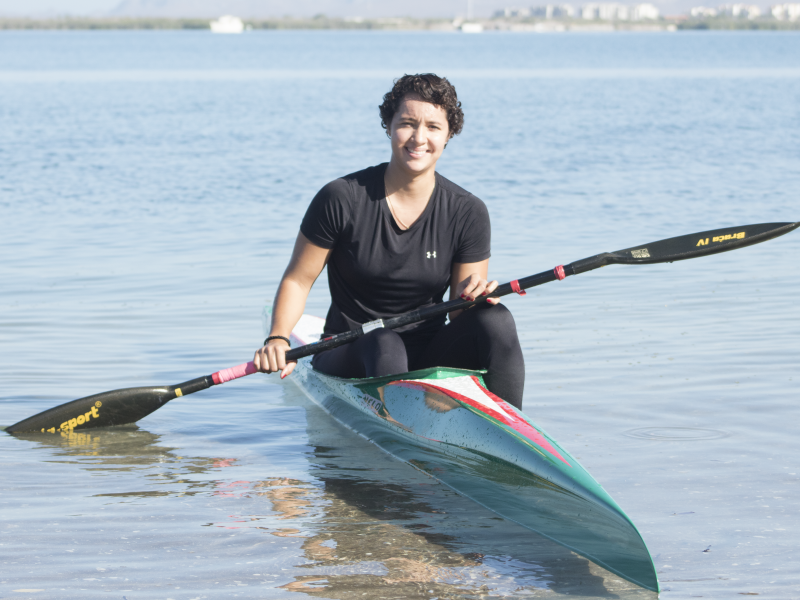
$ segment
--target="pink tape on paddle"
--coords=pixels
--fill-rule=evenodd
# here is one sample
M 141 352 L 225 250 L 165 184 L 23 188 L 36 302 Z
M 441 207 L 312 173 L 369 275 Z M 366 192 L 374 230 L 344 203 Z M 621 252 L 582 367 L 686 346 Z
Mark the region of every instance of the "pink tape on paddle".
M 566 276 L 563 266 L 564 265 L 560 265 L 556 267 L 555 266 L 554 272 L 558 280 L 563 280 Z
M 238 365 L 237 366 L 222 370 L 212 375 L 212 379 L 215 385 L 258 372 L 251 360 L 250 362 Z
M 510 282 L 511 290 L 522 296 L 526 295 L 528 293 L 527 292 L 520 288 L 518 280 L 514 280 Z

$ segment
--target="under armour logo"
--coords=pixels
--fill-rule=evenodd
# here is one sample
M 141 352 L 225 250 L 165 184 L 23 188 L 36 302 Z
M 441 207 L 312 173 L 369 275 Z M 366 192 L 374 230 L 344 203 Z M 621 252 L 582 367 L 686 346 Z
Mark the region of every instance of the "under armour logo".
M 428 259 L 432 258 L 436 258 L 436 251 L 432 251 L 434 252 L 427 252 L 427 257 Z

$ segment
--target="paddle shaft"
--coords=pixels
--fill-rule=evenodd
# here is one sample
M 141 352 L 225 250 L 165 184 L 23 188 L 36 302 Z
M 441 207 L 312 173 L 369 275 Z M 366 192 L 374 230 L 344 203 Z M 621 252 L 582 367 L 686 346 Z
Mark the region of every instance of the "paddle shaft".
M 667 239 L 610 253 L 600 254 L 498 286 L 493 292 L 472 301 L 457 299 L 414 310 L 398 316 L 366 323 L 356 329 L 326 338 L 318 342 L 293 349 L 286 353 L 286 360 L 295 360 L 352 342 L 371 330 L 382 327 L 391 329 L 440 316 L 456 310 L 466 309 L 483 302 L 488 298 L 498 298 L 515 292 L 520 293 L 527 289 L 612 264 L 650 264 L 679 261 L 723 252 L 762 242 L 785 234 L 800 226 L 800 222 L 790 223 L 769 223 L 714 230 Z
M 198 377 L 173 387 L 175 394 L 174 398 L 194 393 L 208 388 L 214 385 L 218 385 L 257 372 L 255 364 L 252 361 L 219 371 L 209 376 Z
M 430 319 L 455 310 L 468 308 L 486 300 L 490 297 L 494 298 L 513 293 L 511 282 L 500 286 L 491 294 L 472 301 L 458 299 L 411 311 L 398 316 L 383 320 L 381 326 L 374 322 L 365 324 L 356 329 L 329 337 L 318 342 L 289 350 L 286 354 L 286 360 L 292 361 L 349 343 L 357 339 L 374 328 L 381 327 L 392 329 L 408 324 Z M 211 375 L 199 377 L 171 387 L 169 400 L 207 389 L 212 386 L 220 384 L 258 372 L 252 360 L 239 365 L 219 371 Z M 539 285 L 557 279 L 556 270 L 548 271 L 519 280 L 520 290 Z M 565 274 L 569 267 L 564 267 Z
M 667 239 L 611 253 L 600 254 L 498 286 L 492 293 L 473 300 L 457 299 L 421 308 L 393 317 L 366 323 L 354 330 L 334 335 L 318 342 L 289 350 L 285 355 L 287 360 L 292 361 L 349 343 L 377 328 L 393 328 L 438 317 L 453 311 L 469 308 L 490 298 L 498 298 L 514 292 L 524 294 L 524 290 L 572 275 L 576 275 L 610 264 L 649 264 L 678 261 L 727 251 L 762 242 L 785 234 L 799 227 L 800 222 L 792 223 L 769 223 L 721 229 Z M 131 388 L 98 394 L 70 402 L 47 410 L 7 428 L 7 432 L 45 431 L 52 432 L 122 424 L 135 422 L 177 397 L 185 396 L 234 379 L 255 373 L 256 369 L 252 361 L 216 373 L 187 381 L 179 385 L 147 388 Z
M 352 342 L 373 329 L 382 328 L 391 329 L 441 316 L 454 311 L 466 309 L 483 302 L 488 298 L 498 298 L 570 276 L 580 274 L 611 264 L 650 264 L 679 261 L 728 251 L 762 242 L 785 234 L 800 226 L 800 222 L 790 223 L 770 223 L 719 229 L 667 239 L 610 253 L 603 253 L 498 286 L 492 293 L 473 300 L 456 299 L 410 311 L 401 315 L 366 323 L 355 329 L 328 337 L 317 342 L 289 350 L 285 355 L 287 360 L 292 361 Z M 234 378 L 255 372 L 255 368 L 251 362 L 234 368 L 238 374 Z
M 413 310 L 398 316 L 366 323 L 356 329 L 326 338 L 318 342 L 292 349 L 286 353 L 286 359 L 291 361 L 337 347 L 355 340 L 372 330 L 378 328 L 394 329 L 398 327 L 438 317 L 457 310 L 466 309 L 483 302 L 490 298 L 498 298 L 513 293 L 512 283 L 507 283 L 499 286 L 489 295 L 480 297 L 472 301 L 468 300 L 457 299 Z M 553 281 L 559 278 L 555 269 L 547 271 L 518 280 L 519 291 Z M 563 267 L 566 277 L 568 267 Z

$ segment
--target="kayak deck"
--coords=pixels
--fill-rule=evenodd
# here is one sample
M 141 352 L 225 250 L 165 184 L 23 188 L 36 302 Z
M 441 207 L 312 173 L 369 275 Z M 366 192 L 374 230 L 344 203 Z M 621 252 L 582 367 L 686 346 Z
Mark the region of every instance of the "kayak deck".
M 310 357 L 300 360 L 291 378 L 307 396 L 337 420 L 392 455 L 408 463 L 496 513 L 557 542 L 633 583 L 657 592 L 659 588 L 656 572 L 646 545 L 631 520 L 580 463 L 521 412 L 486 389 L 481 372 L 441 367 L 370 379 L 341 379 L 313 370 Z M 293 346 L 309 344 L 319 340 L 325 320 L 304 314 L 292 335 Z

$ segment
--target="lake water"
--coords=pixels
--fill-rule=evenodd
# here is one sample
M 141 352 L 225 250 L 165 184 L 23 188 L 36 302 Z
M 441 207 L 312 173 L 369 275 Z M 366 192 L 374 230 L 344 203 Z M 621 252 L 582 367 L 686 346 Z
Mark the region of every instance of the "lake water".
M 493 222 L 492 276 L 505 282 L 595 254 L 716 227 L 800 220 L 800 34 L 788 33 L 573 34 L 569 35 L 306 32 L 262 32 L 230 37 L 197 32 L 1 32 L 0 51 L 0 423 L 3 427 L 67 400 L 117 388 L 177 383 L 248 360 L 263 338 L 258 314 L 275 292 L 306 205 L 328 180 L 389 159 L 376 108 L 395 76 L 431 70 L 451 78 L 465 107 L 466 126 L 440 160 L 440 172 L 485 200 Z M 655 597 L 577 556 L 488 512 L 338 426 L 306 400 L 291 382 L 258 375 L 174 401 L 131 427 L 53 438 L 0 437 L 0 596 L 7 598 L 513 598 L 572 596 L 628 599 Z M 583 463 L 637 524 L 657 564 L 664 598 L 729 598 L 749 594 L 772 598 L 797 598 L 800 527 L 800 310 L 800 233 L 759 245 L 698 260 L 656 266 L 612 267 L 547 285 L 506 301 L 518 324 L 528 370 L 523 410 Z M 306 312 L 323 315 L 329 299 L 324 274 L 312 292 Z

